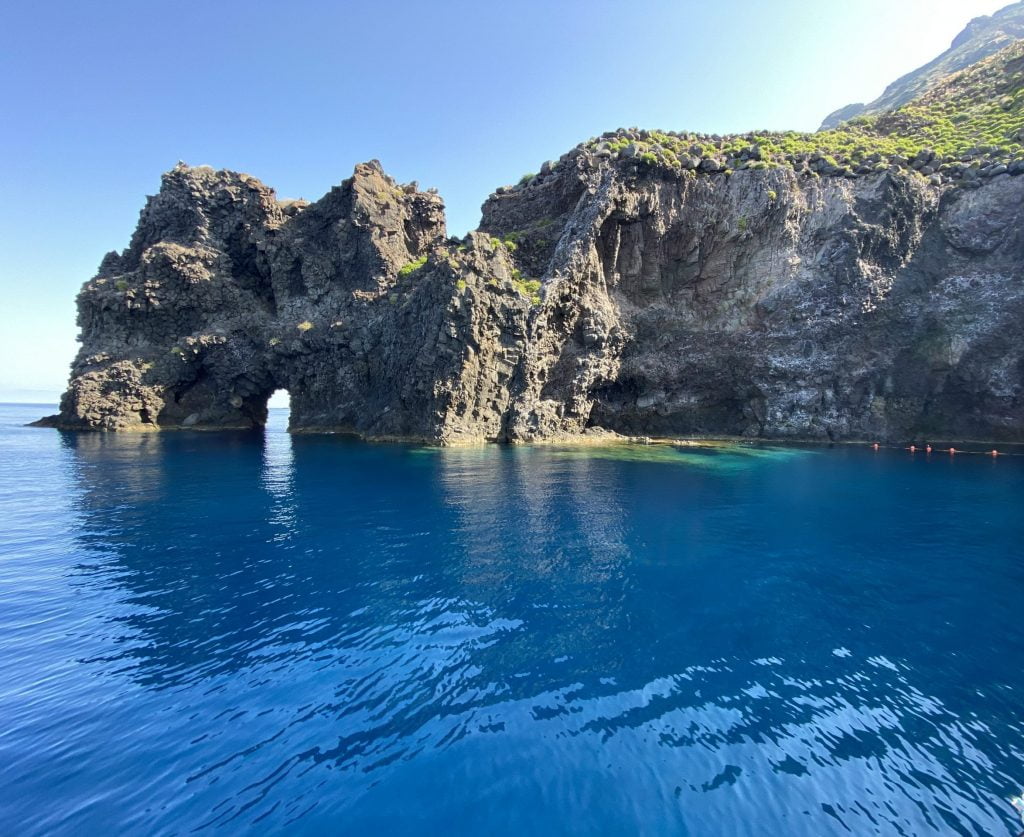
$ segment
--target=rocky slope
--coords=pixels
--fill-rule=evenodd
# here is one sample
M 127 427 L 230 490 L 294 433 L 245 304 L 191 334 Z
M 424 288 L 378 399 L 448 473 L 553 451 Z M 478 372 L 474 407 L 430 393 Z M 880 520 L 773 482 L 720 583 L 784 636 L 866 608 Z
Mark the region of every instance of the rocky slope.
M 1022 50 L 1013 46 L 947 82 L 940 101 L 923 97 L 902 110 L 839 132 L 728 137 L 622 130 L 585 142 L 516 187 L 499 188 L 485 203 L 480 229 L 459 242 L 446 237 L 441 199 L 395 182 L 373 161 L 315 203 L 279 202 L 271 190 L 248 175 L 178 165 L 147 204 L 128 249 L 108 255 L 79 296 L 80 351 L 55 426 L 86 429 L 247 428 L 263 424 L 268 396 L 279 387 L 291 393 L 291 429 L 451 443 L 566 438 L 599 428 L 631 435 L 729 435 L 778 439 L 975 439 L 1024 441 L 1024 166 L 1019 142 Z M 921 115 L 952 102 L 971 113 L 944 149 L 920 146 Z
M 856 103 L 841 107 L 825 118 L 820 128 L 825 130 L 837 127 L 843 122 L 856 117 L 881 113 L 900 107 L 925 93 L 937 82 L 1001 50 L 1014 41 L 1024 38 L 1024 2 L 1014 2 L 990 16 L 981 16 L 970 21 L 965 28 L 952 42 L 950 48 L 930 62 L 890 84 L 879 98 L 868 104 Z

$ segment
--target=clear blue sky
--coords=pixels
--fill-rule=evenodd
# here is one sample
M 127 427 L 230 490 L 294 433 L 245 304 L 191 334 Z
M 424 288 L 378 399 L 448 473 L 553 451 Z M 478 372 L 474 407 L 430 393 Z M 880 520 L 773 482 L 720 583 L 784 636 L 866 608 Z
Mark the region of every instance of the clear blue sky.
M 75 349 L 74 296 L 108 250 L 125 247 L 145 198 L 177 160 L 247 171 L 288 197 L 316 198 L 350 174 L 355 162 L 377 157 L 396 179 L 437 187 L 447 203 L 450 232 L 460 234 L 475 226 L 486 194 L 591 136 L 621 126 L 724 132 L 764 128 L 814 130 L 828 112 L 850 102 L 874 99 L 888 82 L 938 55 L 971 17 L 996 11 L 1009 0 L 804 0 L 689 2 L 570 0 L 559 2 L 266 2 L 259 0 L 89 2 L 5 0 L 0 33 L 0 99 L 2 106 L 0 189 L 0 400 L 52 400 L 63 387 Z

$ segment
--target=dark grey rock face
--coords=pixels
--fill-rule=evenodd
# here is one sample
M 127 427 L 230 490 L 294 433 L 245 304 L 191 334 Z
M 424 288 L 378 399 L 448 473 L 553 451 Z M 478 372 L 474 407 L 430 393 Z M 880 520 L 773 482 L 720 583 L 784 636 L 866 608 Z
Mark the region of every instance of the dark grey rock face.
M 54 425 L 87 429 L 255 427 L 265 421 L 267 396 L 278 387 L 291 392 L 291 428 L 449 443 L 536 440 L 575 436 L 597 426 L 628 435 L 728 435 L 783 439 L 977 439 L 1024 441 L 1024 179 L 1007 173 L 980 180 L 977 188 L 943 185 L 909 168 L 835 177 L 783 168 L 707 172 L 655 166 L 628 155 L 610 155 L 599 145 L 578 147 L 522 186 L 499 189 L 485 204 L 481 229 L 460 243 L 447 239 L 439 197 L 393 182 L 372 162 L 314 204 L 278 202 L 271 190 L 246 175 L 181 166 L 165 176 L 160 193 L 148 202 L 128 250 L 108 256 L 78 297 L 82 347 Z M 530 300 L 529 279 L 542 279 L 542 300 Z
M 707 176 L 630 167 L 579 168 L 558 175 L 585 186 L 577 207 L 567 219 L 547 272 L 546 301 L 533 323 L 524 372 L 525 389 L 514 405 L 511 436 L 525 439 L 576 433 L 590 425 L 641 435 L 736 435 L 765 438 L 919 438 L 1024 439 L 1024 231 L 1024 180 L 998 177 L 977 190 L 939 189 L 915 173 L 887 171 L 856 179 L 801 177 L 786 169 Z M 554 216 L 574 187 L 542 183 L 503 199 L 520 201 L 527 222 L 541 205 Z M 515 212 L 492 201 L 485 208 L 484 226 L 499 233 Z
M 292 397 L 292 428 L 344 430 L 376 437 L 416 438 L 440 442 L 501 437 L 511 368 L 525 336 L 528 301 L 508 282 L 512 271 L 507 252 L 479 235 L 457 248 L 446 245 L 443 206 L 438 196 L 395 184 L 375 162 L 358 166 L 353 177 L 312 205 L 278 202 L 271 190 L 246 175 L 180 166 L 164 177 L 160 193 L 148 202 L 130 246 L 123 254 L 110 254 L 79 295 L 80 350 L 56 425 L 86 429 L 249 428 L 265 422 L 267 397 L 277 388 L 287 389 Z

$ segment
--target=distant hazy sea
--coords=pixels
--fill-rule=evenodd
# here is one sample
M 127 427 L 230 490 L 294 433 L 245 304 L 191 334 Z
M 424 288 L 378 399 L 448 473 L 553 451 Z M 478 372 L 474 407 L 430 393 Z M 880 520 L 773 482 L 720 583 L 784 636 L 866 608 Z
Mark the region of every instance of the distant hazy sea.
M 1005 799 L 1024 785 L 1024 459 L 821 448 L 736 447 L 729 450 L 490 448 L 445 451 L 285 434 L 285 413 L 274 411 L 267 433 L 64 434 L 21 426 L 54 408 L 0 405 L 0 834 L 204 833 L 793 835 L 854 834 L 1014 834 L 1019 828 Z

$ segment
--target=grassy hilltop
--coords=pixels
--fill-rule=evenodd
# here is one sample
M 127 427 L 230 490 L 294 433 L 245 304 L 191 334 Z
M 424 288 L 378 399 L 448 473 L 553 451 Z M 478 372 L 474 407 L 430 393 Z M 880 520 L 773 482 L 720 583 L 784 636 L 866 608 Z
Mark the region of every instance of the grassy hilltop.
M 991 56 L 935 82 L 923 94 L 896 109 L 877 115 L 857 117 L 833 129 L 810 133 L 761 131 L 724 136 L 629 129 L 610 132 L 584 143 L 584 147 L 602 156 L 633 158 L 646 165 L 709 172 L 717 172 L 785 166 L 821 175 L 853 177 L 894 166 L 912 168 L 940 180 L 974 180 L 969 171 L 982 177 L 1007 171 L 1015 175 L 1024 169 L 1024 41 L 1018 41 Z

